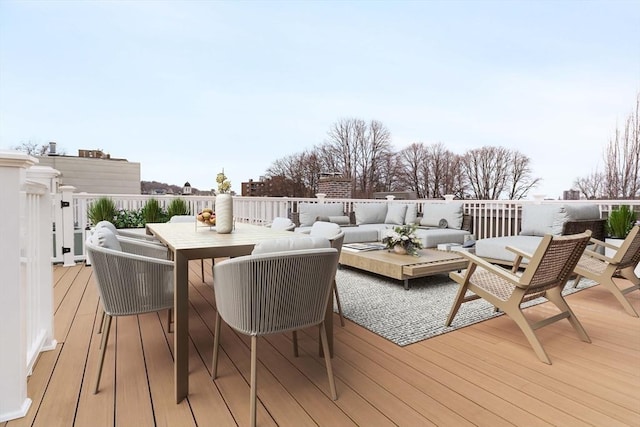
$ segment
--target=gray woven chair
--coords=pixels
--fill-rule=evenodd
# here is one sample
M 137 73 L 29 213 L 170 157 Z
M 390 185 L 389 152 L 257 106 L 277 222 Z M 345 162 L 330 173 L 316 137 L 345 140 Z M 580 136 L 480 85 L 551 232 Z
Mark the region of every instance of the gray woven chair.
M 113 224 L 108 221 L 99 221 L 94 228 L 94 231 L 103 228 L 105 228 L 115 235 L 120 243 L 121 249 L 125 252 L 146 256 L 154 257 L 162 259 L 167 259 L 169 255 L 168 248 L 152 236 L 140 233 L 117 229 Z
M 529 258 L 528 265 L 521 275 L 514 273 L 467 252 L 459 252 L 470 261 L 467 269 L 461 273 L 451 272 L 450 277 L 460 285 L 456 298 L 446 322 L 446 326 L 450 325 L 462 303 L 483 298 L 508 315 L 521 329 L 540 360 L 551 365 L 550 359 L 533 331 L 560 320 L 567 318 L 583 342 L 591 342 L 586 332 L 564 299 L 561 292 L 588 244 L 591 233 L 587 232 L 569 236 L 545 236 L 532 256 L 511 248 L 517 254 L 516 263 L 523 258 Z M 532 323 L 525 317 L 521 307 L 521 303 L 543 296 L 558 307 L 560 313 Z M 470 295 L 466 296 L 467 291 L 472 291 Z
M 337 251 L 331 247 L 322 249 L 308 249 L 258 254 L 233 258 L 216 264 L 214 286 L 217 311 L 214 334 L 214 347 L 212 373 L 213 380 L 217 375 L 217 366 L 220 338 L 221 318 L 232 328 L 240 333 L 251 336 L 251 374 L 250 415 L 251 425 L 256 426 L 257 354 L 257 338 L 261 336 L 292 331 L 312 326 L 319 326 L 332 400 L 337 399 L 324 320 L 338 257 Z
M 312 226 L 308 234 L 313 237 L 326 237 L 330 242 L 332 247 L 338 250 L 338 257 L 340 256 L 345 234 L 344 232 L 338 224 L 327 222 L 316 221 Z M 332 288 L 334 297 L 335 297 L 341 324 L 344 328 L 345 323 L 335 277 L 334 278 Z
M 620 246 L 616 247 L 607 243 L 592 238 L 590 242 L 596 245 L 592 250 L 586 250 L 583 256 L 578 263 L 574 271 L 578 276 L 574 283 L 576 287 L 582 276 L 599 283 L 612 293 L 621 304 L 627 313 L 638 318 L 638 314 L 625 295 L 630 292 L 640 290 L 640 280 L 636 275 L 634 270 L 640 261 L 640 227 L 634 226 Z M 618 275 L 630 281 L 632 285 L 622 289 L 617 286 L 614 279 Z M 608 257 L 599 253 L 599 248 L 608 248 L 616 251 L 612 257 Z
M 98 392 L 112 318 L 116 316 L 125 316 L 165 310 L 173 307 L 173 262 L 166 260 L 123 252 L 113 247 L 113 234 L 106 230 L 97 230 L 94 234 L 87 239 L 86 248 L 91 257 L 95 279 L 106 318 L 105 329 L 102 336 L 101 351 L 95 386 L 94 394 Z
M 296 226 L 289 218 L 281 217 L 275 217 L 269 226 L 271 228 L 275 230 L 288 231 L 294 231 L 294 230 Z

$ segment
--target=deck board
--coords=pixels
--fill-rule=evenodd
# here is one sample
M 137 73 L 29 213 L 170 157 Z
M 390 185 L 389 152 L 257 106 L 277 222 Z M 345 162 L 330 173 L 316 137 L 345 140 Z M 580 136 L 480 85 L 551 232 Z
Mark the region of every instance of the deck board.
M 508 317 L 502 316 L 402 348 L 347 320 L 344 329 L 336 321 L 334 371 L 339 400 L 330 400 L 324 361 L 318 357 L 318 335 L 316 327 L 299 332 L 300 357 L 293 356 L 290 334 L 275 335 L 258 340 L 258 426 L 454 425 L 507 426 L 585 425 L 640 426 L 640 319 L 628 316 L 609 292 L 598 286 L 568 296 L 568 302 L 593 340 L 591 344 L 581 342 L 566 320 L 537 331 L 553 362 L 552 366 L 540 363 L 521 332 Z M 42 353 L 27 384 L 33 403 L 26 417 L 1 424 L 0 426 L 177 426 L 248 426 L 250 349 L 249 339 L 222 325 L 218 378 L 213 382 L 210 377 L 215 309 L 210 260 L 205 260 L 205 282 L 201 277 L 199 260 L 190 262 L 190 396 L 177 406 L 173 400 L 173 334 L 167 331 L 166 312 L 114 319 L 99 394 L 93 394 L 101 334 L 97 333 L 101 312 L 90 266 L 54 267 L 54 295 L 56 350 Z M 535 318 L 552 312 L 555 308 L 545 304 L 528 309 L 526 314 Z M 640 291 L 629 295 L 634 307 L 640 310 Z

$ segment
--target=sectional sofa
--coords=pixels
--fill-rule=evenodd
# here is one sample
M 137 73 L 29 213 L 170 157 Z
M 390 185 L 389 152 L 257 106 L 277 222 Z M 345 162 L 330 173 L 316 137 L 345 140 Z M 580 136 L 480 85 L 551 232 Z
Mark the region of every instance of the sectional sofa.
M 423 212 L 419 213 L 417 203 L 383 202 L 357 202 L 353 204 L 353 211 L 345 213 L 343 209 L 343 204 L 338 202 L 310 203 L 302 202 L 298 204 L 298 211 L 289 216 L 296 225 L 296 231 L 302 232 L 310 229 L 315 221 L 326 221 L 338 223 L 345 232 L 345 243 L 367 242 L 380 241 L 387 230 L 396 226 L 408 224 L 417 224 L 416 234 L 422 241 L 424 248 L 433 248 L 442 243 L 463 243 L 466 236 L 470 235 L 470 217 L 463 214 L 463 203 L 456 201 L 443 202 L 435 201 L 428 201 L 423 203 Z
M 522 206 L 521 225 L 519 235 L 488 238 L 477 240 L 475 246 L 475 254 L 497 264 L 512 265 L 516 255 L 506 247 L 510 246 L 531 254 L 535 251 L 545 234 L 562 235 L 577 234 L 591 229 L 592 237 L 604 241 L 606 220 L 601 218 L 599 206 L 594 204 L 527 204 Z

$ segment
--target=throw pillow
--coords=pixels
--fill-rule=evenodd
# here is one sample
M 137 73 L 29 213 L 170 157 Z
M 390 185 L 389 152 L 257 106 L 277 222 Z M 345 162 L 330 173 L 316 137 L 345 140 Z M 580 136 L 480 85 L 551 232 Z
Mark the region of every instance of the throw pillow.
M 449 202 L 447 203 L 425 203 L 423 207 L 423 216 L 420 222 L 420 225 L 430 227 L 440 227 L 440 219 L 446 219 L 449 228 L 456 229 L 461 229 L 463 217 L 463 202 Z
M 385 220 L 387 212 L 387 203 L 354 203 L 354 210 L 356 218 L 356 224 L 383 224 Z
M 522 206 L 522 218 L 520 235 L 537 236 L 543 236 L 546 234 L 561 235 L 564 223 L 567 219 L 566 212 L 562 205 L 554 204 L 527 204 Z
M 91 236 L 89 241 L 94 245 L 114 250 L 121 251 L 121 246 L 118 240 L 116 235 L 112 233 L 110 229 L 106 227 L 99 227 L 101 228 L 96 228 Z
M 419 224 L 419 222 L 417 219 L 417 204 L 414 203 L 406 205 L 407 207 L 404 223 L 405 224 Z
M 385 224 L 389 224 L 402 225 L 404 224 L 407 208 L 407 204 L 389 204 L 387 208 L 387 213 L 384 222 Z
M 349 216 L 346 216 L 342 215 L 340 216 L 329 216 L 328 219 L 329 222 L 334 223 L 340 225 L 348 225 L 350 224 L 350 220 Z

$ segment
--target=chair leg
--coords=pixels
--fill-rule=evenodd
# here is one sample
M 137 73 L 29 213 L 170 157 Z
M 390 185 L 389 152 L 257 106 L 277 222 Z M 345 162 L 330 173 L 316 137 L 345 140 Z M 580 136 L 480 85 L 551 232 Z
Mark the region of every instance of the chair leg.
M 464 301 L 464 299 L 467 289 L 467 284 L 462 284 L 464 285 L 460 285 L 457 293 L 456 298 L 453 304 L 449 315 L 445 323 L 445 326 L 450 326 L 461 305 Z
M 99 387 L 102 372 L 104 361 L 110 330 L 112 320 L 112 316 L 106 315 L 106 325 L 103 334 L 101 342 L 101 352 L 99 360 L 99 364 L 97 374 L 95 385 L 93 393 L 97 394 Z
M 324 322 L 319 325 L 323 349 L 323 351 L 327 372 L 332 400 L 337 400 L 337 396 L 332 366 L 327 336 L 326 330 Z
M 582 276 L 580 275 L 576 275 L 576 277 L 573 282 L 572 287 L 573 288 L 577 288 L 577 287 L 579 283 L 582 278 Z
M 256 427 L 256 410 L 257 388 L 257 336 L 253 335 L 255 336 L 251 336 L 251 385 L 250 408 L 250 417 L 251 427 Z
M 168 310 L 167 327 L 168 334 L 169 333 L 171 333 L 172 315 L 172 311 L 173 311 L 170 307 Z
M 567 312 L 569 315 L 568 319 L 571 324 L 576 331 L 581 340 L 588 343 L 592 343 L 587 333 L 571 309 L 562 295 L 560 288 L 556 287 L 551 289 L 546 292 L 546 298 L 553 303 L 559 308 L 561 312 Z
M 98 333 L 99 334 L 103 332 L 104 322 L 106 314 L 103 309 L 99 326 Z
M 519 308 L 512 310 L 504 310 L 507 315 L 513 320 L 514 320 L 524 334 L 539 359 L 545 363 L 551 365 L 551 361 L 534 332 L 529 322 Z
M 603 279 L 600 283 L 609 290 L 620 303 L 628 314 L 634 317 L 640 317 L 636 311 L 620 289 L 611 277 Z
M 204 264 L 204 261 L 205 260 L 201 259 L 201 272 L 202 282 L 205 282 Z
M 293 349 L 294 357 L 298 357 L 299 355 L 298 346 L 297 331 L 293 330 L 292 333 Z
M 345 323 L 341 304 L 339 295 L 335 278 L 334 277 L 333 284 L 333 291 L 338 309 L 338 314 L 339 312 L 341 326 L 344 327 Z
M 215 379 L 217 375 L 217 370 L 219 351 L 220 332 L 220 328 L 221 318 L 219 314 L 217 314 L 215 323 L 214 332 L 214 347 L 212 365 L 212 379 Z

